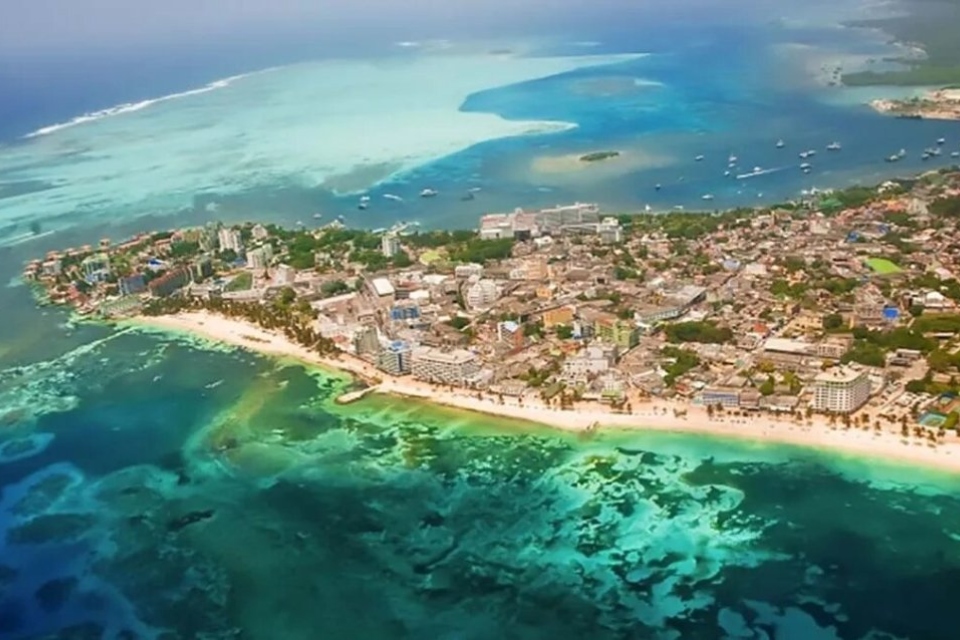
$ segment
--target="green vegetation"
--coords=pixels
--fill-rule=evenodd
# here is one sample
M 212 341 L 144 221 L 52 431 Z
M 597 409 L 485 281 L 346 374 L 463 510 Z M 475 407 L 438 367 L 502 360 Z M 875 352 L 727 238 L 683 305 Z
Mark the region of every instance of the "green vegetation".
M 919 333 L 955 333 L 960 332 L 960 315 L 956 314 L 936 314 L 932 315 L 925 315 L 915 319 L 912 325 L 912 329 Z
M 235 277 L 224 286 L 224 291 L 228 292 L 243 291 L 251 289 L 253 281 L 253 275 L 251 272 L 245 271 Z
M 728 342 L 734 335 L 728 327 L 718 327 L 715 323 L 707 321 L 688 321 L 665 325 L 664 331 L 669 341 L 674 343 L 683 342 L 710 343 L 721 343 Z
M 515 241 L 511 238 L 485 240 L 474 238 L 461 245 L 451 248 L 449 252 L 451 260 L 466 263 L 484 263 L 488 261 L 501 260 L 510 256 Z
M 610 150 L 608 151 L 601 151 L 585 154 L 578 159 L 583 162 L 594 162 L 601 161 L 619 156 L 621 152 Z
M 349 292 L 352 288 L 342 280 L 332 280 L 322 284 L 320 287 L 321 294 L 325 297 L 330 297 Z
M 889 275 L 901 273 L 902 269 L 892 261 L 882 258 L 872 258 L 865 260 L 865 264 L 873 271 L 880 275 Z
M 928 211 L 933 215 L 940 217 L 960 217 L 960 196 L 953 196 L 936 199 L 928 206 Z
M 897 349 L 911 349 L 927 354 L 934 350 L 937 346 L 936 341 L 924 336 L 924 330 L 916 328 L 916 324 L 927 318 L 923 317 L 917 319 L 912 328 L 899 327 L 889 331 L 870 330 L 862 327 L 856 327 L 853 331 L 854 341 L 851 347 L 842 357 L 843 363 L 855 362 L 868 366 L 884 366 L 886 354 Z M 960 326 L 960 317 L 957 324 Z
M 844 329 L 846 325 L 841 314 L 834 313 L 823 316 L 822 321 L 822 325 L 825 330 L 829 332 L 832 332 Z
M 668 386 L 673 386 L 678 378 L 699 366 L 700 362 L 699 358 L 695 352 L 685 349 L 672 346 L 666 346 L 661 349 L 661 356 L 666 359 L 670 359 L 674 361 L 663 367 L 667 374 L 664 378 L 664 383 Z
M 571 339 L 573 336 L 573 328 L 568 325 L 558 325 L 555 329 L 556 336 L 560 339 L 563 340 Z

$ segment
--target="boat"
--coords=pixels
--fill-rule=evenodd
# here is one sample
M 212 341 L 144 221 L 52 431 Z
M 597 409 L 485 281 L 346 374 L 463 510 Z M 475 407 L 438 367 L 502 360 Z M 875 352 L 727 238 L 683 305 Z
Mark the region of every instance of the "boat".
M 898 154 L 894 154 L 890 156 L 888 156 L 885 160 L 885 161 L 890 163 L 899 161 L 902 157 Z
M 358 202 L 357 208 L 360 210 L 365 210 L 368 208 L 368 204 L 364 202 L 360 202 L 359 204 Z
M 726 170 L 724 173 L 724 176 L 729 176 L 731 175 L 731 171 L 730 170 Z
M 713 200 L 714 198 L 715 197 L 711 194 L 706 194 L 702 196 L 702 200 L 709 201 Z
M 420 193 L 420 198 L 429 198 L 434 197 L 439 194 L 436 190 L 429 188 L 424 188 Z
M 777 141 L 776 146 L 778 149 L 784 148 L 785 144 L 783 140 L 781 139 Z
M 367 203 L 370 201 L 370 197 L 365 195 L 360 197 L 360 202 Z
M 809 164 L 808 166 L 804 167 L 801 169 L 804 174 L 808 174 L 811 172 L 812 168 Z
M 940 156 L 941 154 L 941 149 L 939 148 L 934 147 L 929 150 L 931 156 Z
M 938 138 L 936 142 L 938 146 L 939 145 L 944 145 L 946 141 L 946 139 L 942 137 L 940 138 Z
M 952 151 L 950 155 L 951 158 L 960 158 L 960 151 Z
M 737 156 L 731 154 L 728 158 L 728 163 L 732 165 L 733 164 L 735 164 L 738 160 Z
M 906 157 L 907 153 L 905 149 L 903 148 L 902 148 L 898 151 L 897 156 L 902 159 L 902 158 Z
M 313 216 L 314 219 L 318 219 L 322 218 L 322 214 L 320 213 L 314 213 Z
M 827 145 L 826 149 L 829 151 L 837 151 L 841 150 L 842 146 L 839 142 L 834 141 L 828 145 Z
M 400 196 L 393 194 L 387 193 L 382 196 L 386 199 L 393 200 L 393 201 L 402 202 L 403 200 Z
M 808 157 L 812 157 L 812 156 L 816 155 L 816 150 L 810 149 L 812 150 L 808 150 L 807 153 Z
M 703 160 L 704 158 L 704 156 L 702 155 L 698 155 L 695 157 L 695 161 L 699 162 Z
M 799 158 L 804 159 L 808 158 L 809 157 L 809 153 L 807 151 L 803 151 L 798 154 Z
M 661 184 L 657 183 L 655 186 L 655 190 L 659 191 L 661 188 Z
M 812 168 L 812 164 L 805 162 L 800 164 L 800 169 L 806 171 Z
M 754 166 L 753 168 L 753 172 L 758 174 L 763 172 L 763 168 L 759 166 Z
M 481 187 L 471 187 L 468 191 L 472 193 L 476 193 L 481 191 Z

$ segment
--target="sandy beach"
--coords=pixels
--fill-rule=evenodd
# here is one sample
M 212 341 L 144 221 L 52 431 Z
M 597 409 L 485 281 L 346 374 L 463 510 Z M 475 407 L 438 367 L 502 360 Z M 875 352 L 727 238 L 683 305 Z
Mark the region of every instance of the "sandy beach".
M 722 414 L 712 417 L 701 407 L 655 399 L 648 401 L 631 399 L 633 410 L 632 414 L 612 413 L 606 405 L 580 403 L 575 410 L 562 410 L 544 405 L 539 397 L 503 398 L 468 390 L 455 390 L 417 381 L 409 377 L 394 377 L 385 374 L 359 358 L 343 353 L 337 358 L 323 357 L 291 342 L 282 335 L 262 329 L 250 323 L 218 316 L 207 312 L 191 312 L 165 316 L 138 317 L 132 321 L 137 325 L 178 332 L 248 349 L 262 354 L 295 358 L 305 363 L 345 372 L 365 378 L 381 380 L 375 392 L 418 398 L 449 407 L 524 420 L 568 430 L 580 431 L 608 427 L 627 429 L 696 433 L 802 446 L 931 467 L 960 473 L 960 442 L 953 440 L 932 444 L 924 438 L 902 437 L 898 425 L 883 424 L 880 431 L 874 430 L 872 419 L 869 428 L 832 426 L 822 417 L 815 416 L 809 421 L 801 421 L 764 414 L 742 417 Z

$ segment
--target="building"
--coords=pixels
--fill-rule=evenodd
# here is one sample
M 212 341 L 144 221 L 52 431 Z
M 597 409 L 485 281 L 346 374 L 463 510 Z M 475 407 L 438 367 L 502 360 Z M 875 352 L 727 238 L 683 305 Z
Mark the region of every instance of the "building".
M 614 244 L 622 242 L 623 238 L 623 231 L 618 219 L 611 217 L 606 217 L 601 221 L 597 227 L 597 232 L 601 240 L 605 244 Z
M 396 290 L 387 278 L 380 277 L 378 278 L 374 278 L 368 281 L 368 288 L 373 295 L 379 299 L 388 299 L 392 300 L 395 296 Z
M 466 279 L 472 277 L 482 277 L 483 273 L 483 266 L 476 263 L 469 263 L 467 264 L 457 265 L 454 270 L 455 277 Z
M 252 229 L 252 237 L 257 240 L 261 240 L 266 239 L 269 235 L 269 231 L 261 224 L 256 224 Z
M 262 271 L 266 269 L 269 264 L 270 258 L 268 257 L 264 247 L 259 248 L 248 251 L 246 255 L 247 266 L 251 269 L 257 271 Z
M 178 268 L 167 273 L 149 282 L 148 287 L 152 295 L 156 297 L 165 297 L 170 295 L 190 282 L 190 273 L 188 269 L 184 268 Z
M 142 274 L 136 274 L 124 277 L 123 277 L 118 280 L 119 293 L 124 296 L 129 295 L 134 295 L 143 292 L 146 288 L 145 280 Z
M 240 230 L 233 229 L 225 226 L 218 231 L 218 237 L 219 247 L 221 251 L 227 250 L 231 250 L 239 253 L 242 249 L 242 242 Z
M 596 225 L 600 222 L 600 215 L 599 206 L 595 204 L 576 203 L 572 205 L 562 206 L 540 210 L 537 215 L 537 220 L 540 230 L 545 233 L 556 233 L 582 226 L 589 227 L 591 231 L 596 229 Z
M 401 304 L 396 304 L 390 308 L 390 320 L 396 322 L 402 322 L 416 320 L 420 318 L 421 314 L 420 306 L 413 302 L 405 302 Z
M 386 257 L 391 258 L 400 252 L 400 244 L 398 239 L 393 233 L 385 233 L 381 239 L 381 248 L 382 254 Z
M 277 284 L 286 285 L 290 285 L 294 283 L 296 279 L 297 269 L 285 264 L 279 264 L 274 272 L 274 279 Z
M 838 413 L 850 413 L 855 411 L 865 404 L 869 398 L 871 387 L 869 376 L 864 372 L 848 367 L 838 367 L 821 373 L 815 377 L 813 385 L 814 393 L 813 408 L 819 411 Z
M 381 347 L 377 359 L 377 367 L 381 370 L 389 374 L 397 376 L 411 373 L 412 361 L 412 351 L 408 343 L 401 341 L 394 341 L 385 346 Z
M 634 347 L 639 343 L 640 331 L 635 322 L 624 320 L 609 314 L 605 314 L 594 321 L 594 334 L 598 340 L 614 344 L 623 350 L 628 350 Z
M 432 348 L 420 348 L 413 351 L 411 371 L 413 375 L 420 380 L 444 384 L 466 386 L 479 373 L 480 367 L 477 357 L 472 353 L 462 349 L 448 352 Z
M 192 264 L 190 266 L 191 275 L 194 282 L 200 282 L 207 278 L 212 276 L 214 272 L 212 261 L 207 258 L 202 258 L 197 260 Z
M 711 387 L 706 387 L 698 394 L 698 403 L 704 406 L 721 406 L 725 408 L 738 408 L 740 405 L 740 390 L 733 388 Z
M 543 312 L 542 320 L 544 328 L 548 330 L 558 326 L 564 325 L 569 326 L 573 324 L 575 309 L 572 305 L 566 305 L 558 308 L 548 310 Z
M 377 356 L 380 351 L 380 343 L 378 329 L 374 326 L 365 326 L 360 328 L 354 333 L 353 340 L 353 344 L 355 351 L 358 356 Z
M 603 373 L 611 369 L 615 364 L 618 353 L 616 345 L 591 345 L 576 355 L 564 361 L 562 372 L 563 377 L 568 380 L 591 375 Z
M 110 274 L 110 265 L 109 256 L 105 253 L 99 253 L 86 257 L 81 263 L 81 269 L 87 282 L 100 282 L 105 280 Z
M 524 347 L 525 339 L 523 326 L 514 321 L 509 320 L 497 323 L 497 335 L 499 343 L 505 345 L 511 350 L 517 351 Z
M 488 279 L 482 279 L 467 287 L 465 298 L 467 306 L 472 309 L 480 309 L 489 307 L 500 298 L 500 288 L 495 281 Z

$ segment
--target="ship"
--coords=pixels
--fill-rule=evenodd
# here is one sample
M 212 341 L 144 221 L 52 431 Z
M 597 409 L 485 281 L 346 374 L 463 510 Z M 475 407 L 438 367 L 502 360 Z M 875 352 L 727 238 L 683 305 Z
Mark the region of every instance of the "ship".
M 800 164 L 800 169 L 806 171 L 810 170 L 813 166 L 809 163 L 805 162 Z
M 781 139 L 777 141 L 776 145 L 775 145 L 777 149 L 781 149 L 784 148 L 785 144 L 785 142 Z
M 827 145 L 826 149 L 829 151 L 837 151 L 841 150 L 842 146 L 839 142 L 834 141 L 828 145 Z
M 732 165 L 737 163 L 738 159 L 737 156 L 733 155 L 728 156 L 728 164 Z
M 943 145 L 946 143 L 946 139 L 942 137 L 940 138 L 938 138 L 936 142 L 938 146 L 939 145 Z
M 424 188 L 420 193 L 420 198 L 429 198 L 434 197 L 439 194 L 436 190 L 429 188 Z
M 960 151 L 952 151 L 950 155 L 951 158 L 960 158 Z
M 702 155 L 698 155 L 695 157 L 695 161 L 699 162 L 703 160 L 704 158 L 704 156 Z
M 313 216 L 314 219 L 318 219 L 322 218 L 322 214 L 320 213 L 314 213 Z
M 711 194 L 706 194 L 702 196 L 702 200 L 709 201 L 713 200 L 714 198 L 715 197 Z

